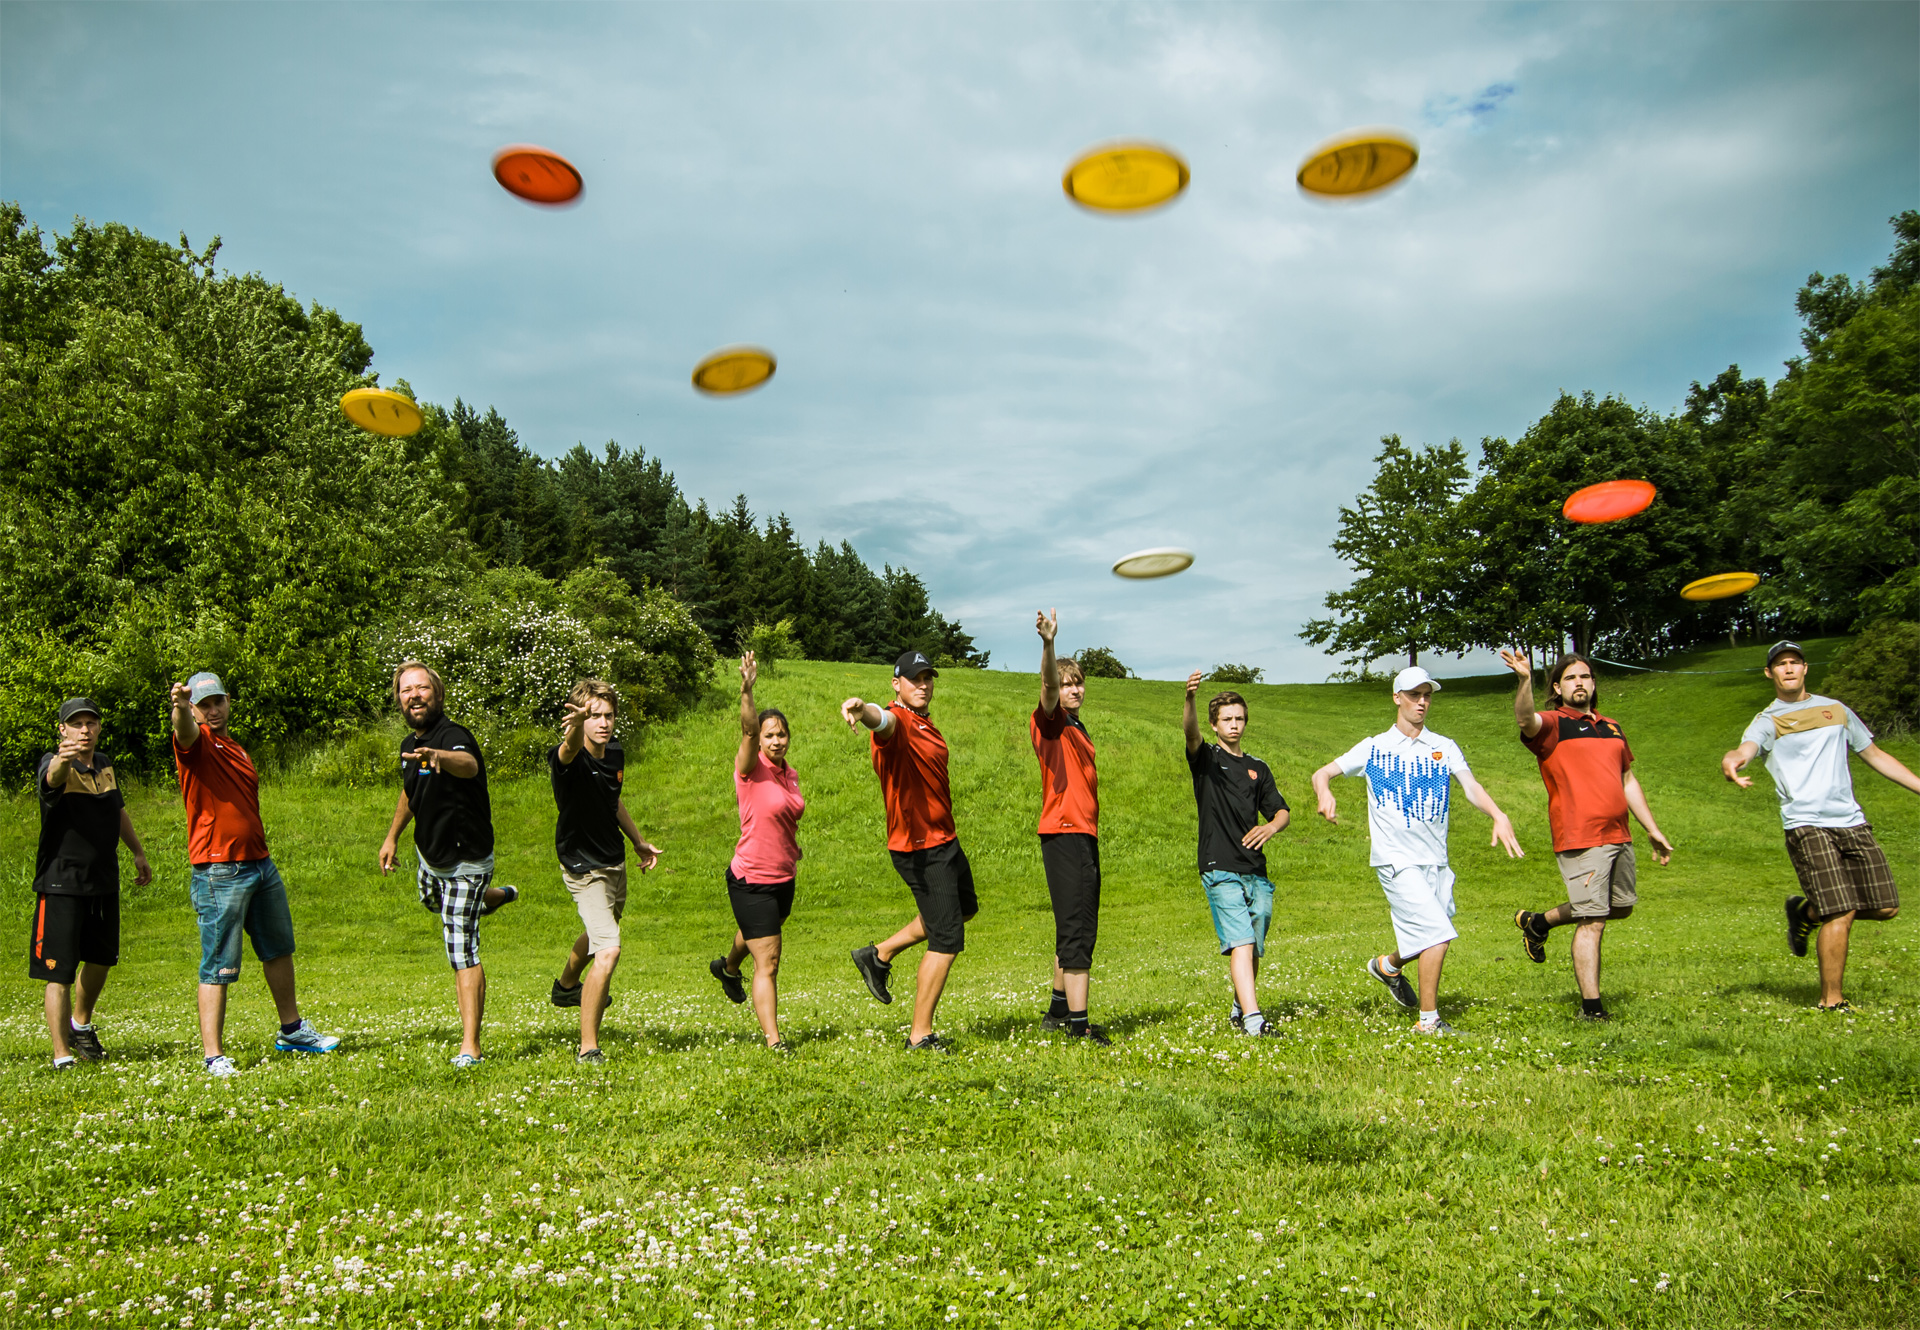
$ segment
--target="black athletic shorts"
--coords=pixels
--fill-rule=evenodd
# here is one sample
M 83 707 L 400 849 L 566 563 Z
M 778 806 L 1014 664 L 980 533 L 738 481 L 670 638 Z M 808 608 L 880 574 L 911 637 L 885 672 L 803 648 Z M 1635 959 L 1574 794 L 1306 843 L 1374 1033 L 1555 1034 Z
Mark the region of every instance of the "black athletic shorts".
M 748 940 L 780 935 L 784 920 L 791 914 L 796 886 L 794 879 L 772 884 L 750 884 L 739 879 L 728 869 L 725 875 L 730 903 L 741 935 Z
M 978 903 L 968 859 L 956 840 L 924 849 L 904 852 L 890 851 L 896 870 L 912 891 L 927 934 L 927 951 L 955 956 L 964 950 L 964 923 L 978 912 Z
M 1089 970 L 1097 936 L 1100 883 L 1099 850 L 1097 836 L 1083 833 L 1040 834 L 1042 855 L 1056 926 L 1055 957 L 1062 970 Z
M 119 894 L 88 896 L 37 893 L 30 927 L 28 977 L 32 979 L 66 985 L 74 983 L 81 963 L 109 966 L 117 965 L 120 939 Z

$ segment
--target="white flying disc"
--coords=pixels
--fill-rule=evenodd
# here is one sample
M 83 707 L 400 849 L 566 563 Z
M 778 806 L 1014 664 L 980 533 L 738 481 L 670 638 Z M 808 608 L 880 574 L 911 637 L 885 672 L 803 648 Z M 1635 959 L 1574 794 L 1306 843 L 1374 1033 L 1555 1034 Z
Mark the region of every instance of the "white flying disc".
M 1111 567 L 1115 575 L 1132 579 L 1150 579 L 1168 576 L 1185 571 L 1194 561 L 1193 552 L 1177 547 L 1157 547 L 1137 551 L 1118 560 Z

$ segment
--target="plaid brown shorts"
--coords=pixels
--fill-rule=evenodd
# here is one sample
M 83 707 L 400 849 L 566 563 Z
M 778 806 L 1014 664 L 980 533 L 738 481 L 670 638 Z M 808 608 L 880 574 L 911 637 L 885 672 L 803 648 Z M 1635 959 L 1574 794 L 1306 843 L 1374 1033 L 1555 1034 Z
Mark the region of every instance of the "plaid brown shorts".
M 1806 826 L 1789 829 L 1785 834 L 1787 850 L 1801 886 L 1815 913 L 1823 920 L 1852 911 L 1894 909 L 1899 905 L 1898 893 L 1887 860 L 1874 839 L 1870 824 L 1844 828 Z

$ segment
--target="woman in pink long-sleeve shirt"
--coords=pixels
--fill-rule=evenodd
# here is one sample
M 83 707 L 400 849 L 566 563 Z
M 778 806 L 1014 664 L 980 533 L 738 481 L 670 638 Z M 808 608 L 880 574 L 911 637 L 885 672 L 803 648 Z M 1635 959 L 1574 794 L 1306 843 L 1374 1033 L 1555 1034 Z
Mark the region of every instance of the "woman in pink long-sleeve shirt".
M 786 1050 L 777 1025 L 776 981 L 781 949 L 781 928 L 793 905 L 797 863 L 802 853 L 796 839 L 797 824 L 805 809 L 796 773 L 786 760 L 791 734 L 785 715 L 775 709 L 756 710 L 753 694 L 757 671 L 751 651 L 741 658 L 740 722 L 742 735 L 735 760 L 735 788 L 742 831 L 726 875 L 726 886 L 738 928 L 729 952 L 710 963 L 710 972 L 732 1002 L 742 1003 L 748 996 L 739 965 L 750 954 L 755 963 L 752 986 L 753 1007 L 769 1050 Z

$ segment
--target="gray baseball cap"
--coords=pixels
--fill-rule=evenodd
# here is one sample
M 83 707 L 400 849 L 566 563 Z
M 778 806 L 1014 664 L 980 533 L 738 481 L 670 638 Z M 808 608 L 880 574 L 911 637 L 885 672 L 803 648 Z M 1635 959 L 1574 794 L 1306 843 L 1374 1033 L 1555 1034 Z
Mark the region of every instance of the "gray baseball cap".
M 1781 640 L 1770 647 L 1766 657 L 1766 665 L 1770 668 L 1777 658 L 1784 654 L 1791 653 L 1799 655 L 1805 661 L 1805 651 L 1798 643 L 1788 640 Z
M 190 689 L 190 702 L 196 705 L 213 696 L 228 696 L 227 689 L 217 675 L 211 672 L 201 672 L 194 675 L 187 681 Z

